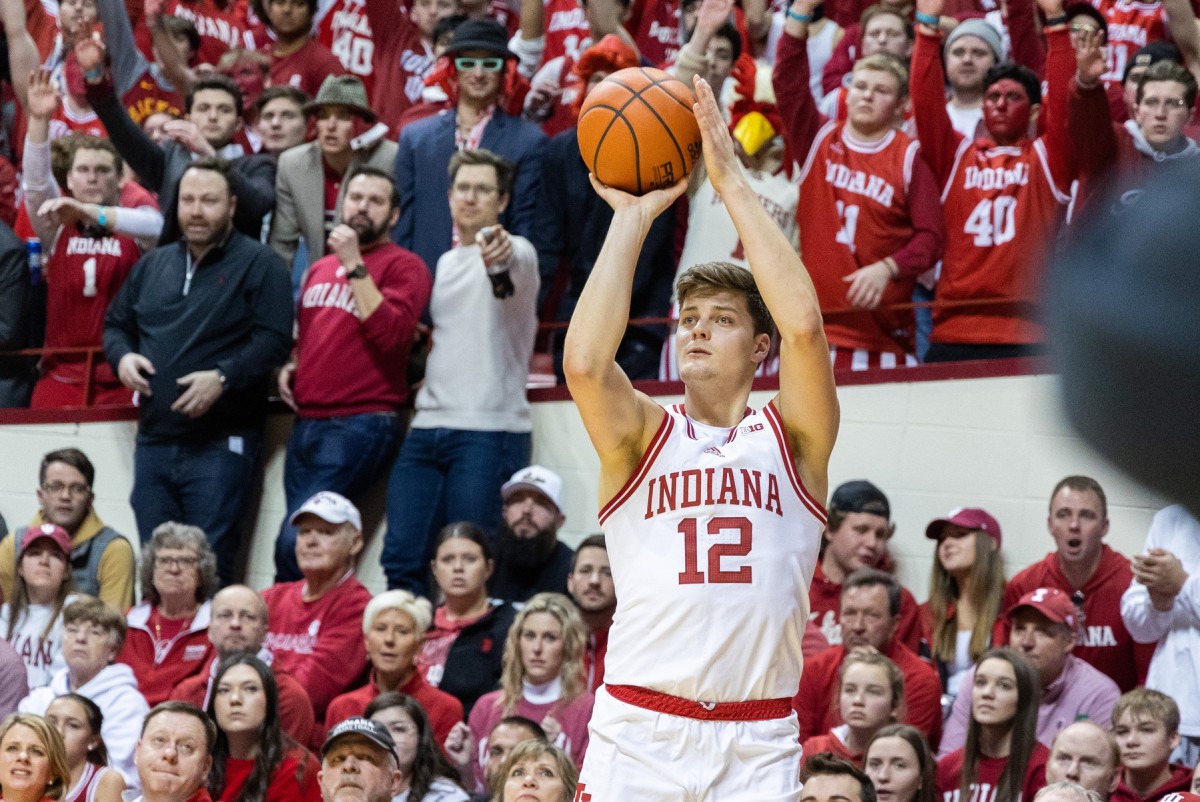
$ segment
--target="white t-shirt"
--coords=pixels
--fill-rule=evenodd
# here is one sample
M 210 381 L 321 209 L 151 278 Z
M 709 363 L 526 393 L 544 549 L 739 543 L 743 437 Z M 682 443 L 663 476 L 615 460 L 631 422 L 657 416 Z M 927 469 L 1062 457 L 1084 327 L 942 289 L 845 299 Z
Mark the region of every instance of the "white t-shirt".
M 0 609 L 0 637 L 5 637 L 25 663 L 29 690 L 47 685 L 54 673 L 66 666 L 63 656 L 63 627 L 61 610 L 47 632 L 54 610 L 54 604 L 32 605 L 27 607 L 13 632 L 9 637 L 9 622 L 12 608 L 10 603 L 5 603 Z M 77 597 L 71 594 L 64 603 L 63 609 Z

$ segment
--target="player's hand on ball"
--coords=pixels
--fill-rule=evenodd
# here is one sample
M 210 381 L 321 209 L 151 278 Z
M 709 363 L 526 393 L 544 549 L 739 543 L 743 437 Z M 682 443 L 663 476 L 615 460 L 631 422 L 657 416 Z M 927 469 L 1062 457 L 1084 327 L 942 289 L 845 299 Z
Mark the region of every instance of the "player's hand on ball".
M 688 179 L 684 178 L 665 188 L 657 189 L 640 196 L 636 196 L 606 185 L 599 181 L 594 174 L 589 174 L 589 179 L 595 191 L 616 211 L 625 208 L 633 208 L 646 212 L 649 216 L 647 220 L 651 221 L 673 204 L 676 199 L 687 189 Z
M 694 80 L 697 99 L 694 110 L 702 138 L 705 167 L 708 177 L 718 194 L 731 187 L 733 182 L 745 182 L 729 130 L 722 116 L 712 89 L 706 80 L 698 76 Z

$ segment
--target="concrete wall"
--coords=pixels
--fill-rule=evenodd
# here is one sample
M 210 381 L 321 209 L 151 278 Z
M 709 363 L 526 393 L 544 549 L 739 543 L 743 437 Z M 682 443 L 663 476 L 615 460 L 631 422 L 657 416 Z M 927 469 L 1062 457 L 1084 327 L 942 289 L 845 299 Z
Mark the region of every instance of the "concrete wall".
M 892 546 L 901 578 L 920 600 L 925 598 L 934 545 L 922 535 L 927 522 L 958 506 L 983 506 L 997 517 L 1003 529 L 1006 567 L 1009 574 L 1041 558 L 1052 546 L 1045 525 L 1048 495 L 1057 479 L 1077 472 L 1094 476 L 1106 488 L 1112 525 L 1108 543 L 1123 553 L 1139 552 L 1153 512 L 1166 502 L 1127 480 L 1092 453 L 1058 416 L 1054 376 L 1023 376 L 848 386 L 839 389 L 843 423 L 831 466 L 831 488 L 848 479 L 869 478 L 889 493 L 898 527 Z M 102 518 L 124 532 L 136 531 L 127 499 L 132 478 L 133 422 L 63 424 L 9 424 L 0 427 L 0 511 L 11 526 L 23 524 L 35 511 L 36 470 L 42 454 L 54 448 L 76 446 L 87 452 L 97 466 L 96 506 Z M 596 460 L 573 405 L 568 400 L 535 403 L 534 459 L 563 475 L 567 519 L 562 536 L 570 544 L 597 530 Z M 281 415 L 270 422 L 262 498 L 248 555 L 247 581 L 259 588 L 271 584 L 273 542 L 284 508 L 282 493 L 283 450 L 291 419 Z M 378 559 L 382 536 L 383 483 L 363 506 L 367 529 L 373 532 L 359 568 L 360 578 L 375 591 L 384 587 Z M 750 404 L 761 407 L 772 394 L 754 393 Z M 682 398 L 662 397 L 665 404 Z

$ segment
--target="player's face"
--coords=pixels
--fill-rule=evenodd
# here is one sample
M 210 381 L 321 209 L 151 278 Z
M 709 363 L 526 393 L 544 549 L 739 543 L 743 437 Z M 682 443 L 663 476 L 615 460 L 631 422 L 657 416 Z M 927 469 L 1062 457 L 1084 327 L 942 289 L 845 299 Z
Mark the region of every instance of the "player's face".
M 960 577 L 970 574 L 975 568 L 977 536 L 974 530 L 952 524 L 945 524 L 940 532 L 936 552 L 938 560 L 944 570 L 952 576 Z
M 347 106 L 322 106 L 316 112 L 316 123 L 317 141 L 323 154 L 344 154 L 350 151 L 350 142 L 353 137 L 356 116 Z
M 732 45 L 724 36 L 714 36 L 710 41 L 707 51 L 708 69 L 704 77 L 718 94 L 731 71 L 734 62 Z
M 486 592 L 486 584 L 492 573 L 493 561 L 486 559 L 481 547 L 470 539 L 461 537 L 451 537 L 439 546 L 432 564 L 432 572 L 439 589 L 447 598 L 464 599 L 474 599 Z
M 92 491 L 84 475 L 73 466 L 60 462 L 53 462 L 48 465 L 42 485 L 37 491 L 38 502 L 45 521 L 59 526 L 73 534 L 90 511 L 93 497 Z
M 495 167 L 488 165 L 461 165 L 454 175 L 449 194 L 450 215 L 460 229 L 471 232 L 496 224 L 507 205 L 508 195 L 501 193 Z
M 342 210 L 342 220 L 357 232 L 359 244 L 365 247 L 375 245 L 387 238 L 388 231 L 398 218 L 399 210 L 392 206 L 392 183 L 384 178 L 372 175 L 358 175 L 347 184 Z
M 261 729 L 266 717 L 267 705 L 266 690 L 257 672 L 248 665 L 235 665 L 223 674 L 214 689 L 214 709 L 217 724 L 226 734 L 256 732 Z
M 188 169 L 184 174 L 179 186 L 178 219 L 184 238 L 188 245 L 201 249 L 214 245 L 224 240 L 231 226 L 236 202 L 224 177 L 212 170 Z
M 67 185 L 73 197 L 82 202 L 106 205 L 115 205 L 119 199 L 119 175 L 113 155 L 104 150 L 82 148 L 76 151 L 67 178 Z
M 1037 669 L 1043 685 L 1047 685 L 1061 674 L 1075 641 L 1069 627 L 1051 621 L 1035 609 L 1028 607 L 1018 608 L 1012 618 L 1009 647 L 1019 652 Z
M 1153 81 L 1143 84 L 1141 101 L 1137 105 L 1137 113 L 1135 118 L 1149 144 L 1157 150 L 1164 150 L 1179 140 L 1185 125 L 1192 117 L 1192 108 L 1186 104 L 1184 84 L 1174 81 Z
M 898 16 L 890 13 L 874 15 L 863 32 L 862 52 L 864 57 L 880 53 L 887 53 L 906 60 L 911 52 L 912 44 L 907 35 L 904 24 Z
M 413 669 L 415 657 L 423 641 L 423 633 L 419 632 L 412 617 L 403 610 L 393 608 L 382 611 L 375 618 L 365 636 L 366 649 L 371 663 L 376 672 L 389 678 L 406 677 Z
M 53 601 L 61 587 L 67 573 L 67 557 L 54 542 L 46 538 L 41 538 L 22 550 L 18 571 L 23 580 L 29 595 L 29 602 L 37 604 L 46 604 Z
M 740 294 L 725 289 L 709 293 L 688 295 L 681 308 L 676 335 L 677 359 L 680 378 L 685 382 L 703 382 L 716 379 L 749 381 L 758 365 L 767 357 L 770 337 L 765 334 L 755 335 L 753 322 L 746 299 Z
M 1099 497 L 1094 491 L 1063 487 L 1052 497 L 1048 522 L 1049 531 L 1055 542 L 1059 559 L 1066 564 L 1090 564 L 1099 557 L 1102 547 L 1102 540 L 1107 533 L 1109 524 Z
M 591 546 L 578 550 L 574 569 L 568 577 L 568 591 L 580 609 L 585 613 L 607 612 L 615 608 L 616 600 L 615 589 L 607 549 Z
M 99 734 L 92 731 L 86 711 L 80 701 L 67 697 L 59 697 L 53 701 L 47 709 L 45 716 L 47 723 L 59 732 L 63 739 L 68 765 L 73 766 L 79 765 L 86 760 L 88 750 L 98 745 L 100 741 Z
M 954 91 L 978 91 L 981 87 L 985 73 L 995 62 L 993 51 L 981 38 L 971 35 L 963 35 L 956 39 L 946 56 L 946 76 Z
M 886 544 L 892 533 L 892 528 L 888 518 L 872 513 L 855 512 L 847 514 L 839 527 L 829 534 L 824 558 L 833 563 L 843 573 L 847 574 L 864 567 L 874 567 L 886 548 Z
M 493 729 L 489 737 L 485 774 L 489 788 L 495 787 L 496 774 L 514 747 L 523 742 L 536 737 L 534 733 L 519 725 L 513 724 L 500 724 Z
M 889 609 L 887 589 L 881 585 L 846 588 L 842 594 L 839 618 L 842 632 L 842 642 L 847 651 L 860 646 L 871 646 L 883 652 L 894 632 L 896 621 Z
M 265 8 L 270 26 L 278 36 L 288 39 L 306 35 L 311 27 L 312 15 L 306 0 L 267 0 Z
M 1169 733 L 1163 722 L 1144 715 L 1136 715 L 1127 709 L 1114 723 L 1113 733 L 1118 743 L 1122 764 L 1127 771 L 1142 772 L 1158 769 L 1167 765 L 1171 753 L 1179 744 L 1179 733 Z
M 248 587 L 235 586 L 222 589 L 212 600 L 209 638 L 221 657 L 244 652 L 256 653 L 264 641 L 267 623 L 266 608 L 258 594 Z
M 475 105 L 489 104 L 494 102 L 500 91 L 505 70 L 487 72 L 481 64 L 469 71 L 456 70 L 459 98 Z M 484 59 L 496 57 L 496 53 L 484 50 L 468 50 L 455 55 L 469 58 Z
M 800 802 L 861 802 L 861 788 L 858 780 L 849 775 L 841 774 L 837 775 L 817 775 L 812 777 L 804 784 Z
M 893 126 L 897 120 L 902 103 L 899 82 L 891 73 L 872 69 L 858 69 L 853 72 L 847 95 L 848 118 L 852 126 L 861 134 L 878 134 Z
M 1027 134 L 1034 107 L 1023 85 L 1012 79 L 1006 78 L 991 84 L 984 93 L 983 106 L 983 118 L 986 127 L 998 144 L 1012 144 Z
M 297 522 L 296 558 L 301 571 L 306 577 L 345 572 L 352 564 L 353 558 L 362 548 L 362 535 L 349 523 L 336 524 L 328 522 L 311 513 L 305 513 Z
M 547 531 L 556 531 L 563 521 L 563 516 L 547 497 L 533 489 L 521 489 L 510 494 L 504 502 L 502 510 L 502 515 L 505 525 L 510 528 L 517 537 L 527 539 L 536 537 L 539 533 Z
M 896 704 L 886 670 L 881 666 L 853 662 L 843 673 L 840 695 L 840 712 L 844 722 L 853 729 L 873 732 L 892 719 Z
M 919 757 L 910 744 L 901 737 L 891 736 L 877 739 L 872 743 L 865 757 L 865 771 L 875 787 L 879 802 L 912 802 L 921 786 L 921 777 Z
M 289 98 L 277 98 L 265 104 L 255 125 L 256 133 L 262 138 L 264 150 L 276 154 L 304 142 L 306 130 L 306 122 L 301 105 Z
M 518 634 L 520 656 L 525 673 L 525 679 L 534 684 L 544 684 L 558 677 L 562 665 L 563 651 L 563 631 L 558 619 L 549 613 L 540 612 L 527 615 Z
M 1012 665 L 1005 660 L 993 658 L 981 662 L 976 669 L 972 691 L 972 716 L 980 725 L 1002 725 L 1012 720 L 1016 714 L 1019 697 L 1015 671 Z
M 211 146 L 218 149 L 228 144 L 241 121 L 240 110 L 236 107 L 234 97 L 222 89 L 201 89 L 195 93 L 191 110 L 187 117 L 198 126 L 201 134 Z
M 569 791 L 566 787 L 557 764 L 550 755 L 543 755 L 536 758 L 522 761 L 513 766 L 505 780 L 502 798 L 508 802 L 560 802 L 565 798 L 569 798 Z
M 1053 748 L 1046 765 L 1047 784 L 1066 781 L 1073 782 L 1100 794 L 1102 799 L 1106 799 L 1116 786 L 1118 765 L 1113 764 L 1106 734 L 1099 727 L 1088 722 L 1078 722 L 1063 729 L 1055 739 Z
M 431 40 L 437 23 L 442 19 L 455 13 L 456 7 L 454 0 L 415 0 L 410 11 L 410 17 L 424 39 Z

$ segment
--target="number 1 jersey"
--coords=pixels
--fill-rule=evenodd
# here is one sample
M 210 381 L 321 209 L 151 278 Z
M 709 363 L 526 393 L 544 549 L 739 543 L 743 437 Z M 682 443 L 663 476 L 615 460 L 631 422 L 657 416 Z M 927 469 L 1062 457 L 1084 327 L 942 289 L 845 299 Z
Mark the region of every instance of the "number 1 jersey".
M 671 407 L 632 477 L 598 516 L 607 540 L 618 603 L 606 654 L 606 684 L 641 686 L 675 696 L 705 702 L 729 702 L 794 696 L 803 666 L 801 643 L 808 612 L 808 589 L 815 568 L 826 518 L 824 509 L 803 487 L 774 401 L 731 428 L 705 426 L 687 417 L 682 404 Z

